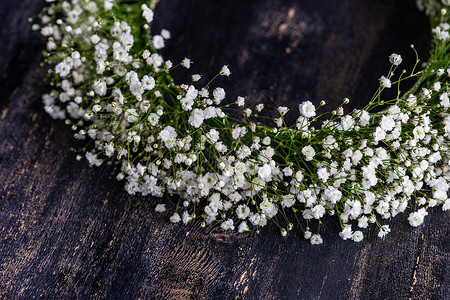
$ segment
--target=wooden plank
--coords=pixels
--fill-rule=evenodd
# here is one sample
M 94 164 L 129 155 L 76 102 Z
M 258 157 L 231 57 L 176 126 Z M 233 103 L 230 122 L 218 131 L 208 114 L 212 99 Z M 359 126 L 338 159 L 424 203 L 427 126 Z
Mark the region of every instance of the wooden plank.
M 115 180 L 113 167 L 89 168 L 86 163 L 76 161 L 70 148 L 79 146 L 71 137 L 72 133 L 64 124 L 50 119 L 43 110 L 38 96 L 47 89 L 43 80 L 46 70 L 38 67 L 43 46 L 38 34 L 30 32 L 26 19 L 40 10 L 44 0 L 0 0 L 0 67 L 1 73 L 0 100 L 0 298 L 9 299 L 51 298 L 164 299 L 450 299 L 450 215 L 432 208 L 424 226 L 414 229 L 408 226 L 405 215 L 392 220 L 393 232 L 382 242 L 374 230 L 368 231 L 367 240 L 359 244 L 340 240 L 336 222 L 328 219 L 324 227 L 324 244 L 313 248 L 296 232 L 283 239 L 272 225 L 257 234 L 224 233 L 215 225 L 202 230 L 197 221 L 185 226 L 169 224 L 167 215 L 156 215 L 153 211 L 156 202 L 149 198 L 129 196 Z M 161 1 L 155 30 L 167 21 L 171 24 L 174 37 L 164 54 L 175 58 L 180 47 L 193 56 L 195 70 L 208 76 L 225 62 L 230 64 L 233 76 L 223 82 L 224 86 L 241 94 L 248 92 L 255 100 L 262 96 L 295 106 L 291 99 L 309 96 L 316 99 L 331 95 L 330 102 L 337 103 L 347 92 L 355 98 L 365 98 L 362 89 L 375 87 L 364 76 L 382 73 L 388 54 L 414 41 L 423 44 L 429 37 L 426 30 L 407 32 L 398 37 L 390 35 L 399 33 L 406 19 L 423 25 L 424 17 L 416 13 L 403 1 L 340 1 L 340 5 L 306 1 L 236 1 Z M 340 57 L 329 49 L 337 45 L 343 49 L 352 37 L 356 40 L 348 43 L 354 51 Z M 277 52 L 293 41 L 306 44 L 291 49 L 293 57 Z M 343 29 L 325 29 L 325 25 L 336 24 L 346 15 L 351 19 Z M 315 59 L 307 69 L 296 65 L 302 54 Z M 280 69 L 274 68 L 268 59 L 275 59 Z M 309 47 L 321 44 L 319 54 Z M 191 25 L 198 36 L 184 30 Z M 311 30 L 309 39 L 300 34 Z M 370 25 L 377 16 L 383 21 Z M 407 14 L 400 19 L 400 12 Z

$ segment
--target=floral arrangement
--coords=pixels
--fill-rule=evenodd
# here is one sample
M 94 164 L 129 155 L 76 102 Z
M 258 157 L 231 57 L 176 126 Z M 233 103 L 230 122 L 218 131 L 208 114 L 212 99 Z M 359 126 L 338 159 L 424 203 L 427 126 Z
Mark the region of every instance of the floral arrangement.
M 33 25 L 47 40 L 45 62 L 52 66 L 49 73 L 54 90 L 43 96 L 45 111 L 55 119 L 62 119 L 73 129 L 75 138 L 92 141 L 82 151 L 90 165 L 99 166 L 108 161 L 121 164 L 117 180 L 124 180 L 127 193 L 161 198 L 166 193 L 179 202 L 171 208 L 171 223 L 186 222 L 200 218 L 203 226 L 217 221 L 224 230 L 250 231 L 257 230 L 271 220 L 278 226 L 283 236 L 297 224 L 311 244 L 321 244 L 320 227 L 325 215 L 337 216 L 341 227 L 340 237 L 358 242 L 364 238 L 362 230 L 373 224 L 379 228 L 379 237 L 384 238 L 391 230 L 386 220 L 400 213 L 409 213 L 408 222 L 415 227 L 422 223 L 429 207 L 441 206 L 443 211 L 449 210 L 450 116 L 449 82 L 450 70 L 450 27 L 446 8 L 450 1 L 425 0 L 417 1 L 418 7 L 426 12 L 433 30 L 431 59 L 421 69 L 417 70 L 418 60 L 412 71 L 398 70 L 403 58 L 395 53 L 389 57 L 390 71 L 380 77 L 380 85 L 374 96 L 364 108 L 344 115 L 343 107 L 349 100 L 345 99 L 338 109 L 326 114 L 328 119 L 318 126 L 316 108 L 309 100 L 299 104 L 299 116 L 295 124 L 289 126 L 284 120 L 289 108 L 278 107 L 278 116 L 268 125 L 259 120 L 266 118 L 263 104 L 246 108 L 244 96 L 225 104 L 226 90 L 211 86 L 217 77 L 232 74 L 226 65 L 206 86 L 197 86 L 200 75 L 194 74 L 189 84 L 175 84 L 169 73 L 175 68 L 190 68 L 191 61 L 187 58 L 176 64 L 164 59 L 158 52 L 170 37 L 169 30 L 151 36 L 150 31 L 157 0 L 131 2 L 118 0 L 46 0 L 53 3 L 40 14 L 40 24 Z M 405 94 L 400 93 L 400 82 L 413 77 L 417 83 Z M 384 99 L 384 89 L 397 89 L 397 96 L 393 99 Z M 154 210 L 165 213 L 167 204 L 161 200 Z

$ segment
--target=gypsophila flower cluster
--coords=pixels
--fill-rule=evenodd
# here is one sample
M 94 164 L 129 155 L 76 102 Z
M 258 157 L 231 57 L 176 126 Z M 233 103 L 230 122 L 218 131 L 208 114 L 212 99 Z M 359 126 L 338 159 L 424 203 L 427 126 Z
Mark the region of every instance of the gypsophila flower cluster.
M 106 162 L 117 162 L 121 167 L 116 179 L 123 180 L 127 193 L 161 197 L 167 193 L 179 201 L 173 208 L 164 203 L 156 204 L 155 212 L 171 211 L 170 221 L 187 223 L 194 219 L 202 219 L 202 225 L 218 222 L 223 230 L 252 231 L 266 225 L 269 219 L 274 221 L 283 235 L 294 228 L 294 221 L 311 244 L 321 244 L 323 240 L 318 230 L 326 215 L 336 216 L 341 224 L 340 238 L 360 242 L 364 237 L 363 231 L 372 223 L 379 228 L 379 237 L 384 238 L 391 230 L 386 221 L 400 213 L 409 212 L 408 222 L 413 226 L 421 225 L 430 207 L 440 206 L 445 211 L 450 209 L 449 191 L 450 117 L 449 83 L 450 69 L 450 31 L 446 9 L 448 1 L 418 1 L 419 8 L 425 10 L 433 27 L 433 53 L 423 71 L 397 72 L 403 60 L 399 54 L 392 54 L 387 60 L 391 65 L 390 71 L 380 76 L 380 87 L 365 108 L 344 115 L 345 98 L 340 107 L 327 115 L 328 119 L 318 126 L 316 108 L 311 101 L 301 101 L 296 112 L 280 106 L 271 126 L 258 122 L 266 110 L 262 103 L 248 108 L 244 96 L 224 103 L 228 95 L 222 87 L 196 85 L 202 75 L 192 74 L 192 83 L 174 84 L 169 72 L 175 68 L 190 68 L 193 62 L 188 58 L 175 63 L 164 59 L 158 52 L 171 36 L 167 29 L 151 36 L 150 29 L 157 0 L 134 3 L 117 0 L 68 0 L 54 3 L 42 12 L 40 24 L 32 26 L 47 39 L 46 62 L 53 67 L 49 72 L 54 89 L 43 97 L 46 112 L 56 119 L 64 119 L 71 127 L 77 139 L 93 141 L 85 148 L 84 156 L 90 165 L 99 166 Z M 400 94 L 400 82 L 413 77 L 418 82 L 408 93 Z M 297 123 L 289 127 L 283 120 L 290 113 L 298 113 Z M 384 89 L 398 89 L 395 99 L 384 99 Z M 223 66 L 216 76 L 231 76 L 229 66 Z

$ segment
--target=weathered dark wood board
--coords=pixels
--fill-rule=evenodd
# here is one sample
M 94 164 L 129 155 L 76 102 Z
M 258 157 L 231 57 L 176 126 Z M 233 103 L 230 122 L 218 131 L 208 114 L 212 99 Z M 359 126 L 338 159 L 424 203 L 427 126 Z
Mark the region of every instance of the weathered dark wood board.
M 406 215 L 391 220 L 393 231 L 384 241 L 378 240 L 376 230 L 370 230 L 361 244 L 339 240 L 337 223 L 330 219 L 324 226 L 324 245 L 312 246 L 296 232 L 283 239 L 272 225 L 257 234 L 224 233 L 216 225 L 202 230 L 197 222 L 184 226 L 168 223 L 168 215 L 156 215 L 153 211 L 156 202 L 150 198 L 130 197 L 113 178 L 113 167 L 89 168 L 86 163 L 76 161 L 70 147 L 78 147 L 64 123 L 51 120 L 43 111 L 39 95 L 48 89 L 43 79 L 46 71 L 39 67 L 40 53 L 44 45 L 38 34 L 30 31 L 27 18 L 38 13 L 44 0 L 0 0 L 0 299 L 59 298 L 136 299 L 450 299 L 450 215 L 432 208 L 424 226 L 414 229 L 407 224 Z M 393 52 L 400 52 L 410 64 L 413 58 L 407 47 L 413 41 L 425 57 L 429 35 L 424 16 L 414 11 L 408 1 L 326 1 L 251 1 L 161 0 L 155 27 L 171 29 L 174 37 L 164 53 L 175 61 L 181 55 L 191 56 L 194 62 L 193 71 L 210 76 L 226 62 L 231 66 L 233 77 L 217 82 L 232 90 L 231 97 L 249 94 L 250 99 L 270 100 L 296 108 L 295 102 L 304 98 L 328 99 L 332 106 L 348 95 L 360 107 L 377 85 L 376 79 L 388 68 L 386 56 Z M 413 31 L 404 29 L 416 23 Z M 286 47 L 293 48 L 288 56 Z M 190 27 L 199 32 L 186 31 Z

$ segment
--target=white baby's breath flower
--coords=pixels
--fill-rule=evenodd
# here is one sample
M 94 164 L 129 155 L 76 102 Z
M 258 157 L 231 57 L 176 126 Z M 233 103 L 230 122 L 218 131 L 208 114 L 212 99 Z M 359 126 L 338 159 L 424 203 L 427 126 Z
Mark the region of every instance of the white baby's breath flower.
M 447 92 L 444 93 L 443 92 L 439 98 L 441 100 L 440 105 L 445 108 L 450 108 L 450 104 L 449 97 Z
M 408 220 L 411 226 L 416 227 L 422 224 L 426 215 L 428 215 L 428 212 L 426 212 L 425 208 L 422 208 L 418 210 L 418 211 L 410 213 Z
M 352 236 L 352 240 L 355 242 L 359 242 L 363 240 L 364 236 L 362 232 L 360 231 L 355 231 Z
M 213 144 L 217 142 L 220 138 L 219 132 L 215 129 L 212 129 L 206 134 L 207 140 L 210 144 Z
M 236 212 L 238 218 L 244 220 L 249 216 L 250 212 L 250 208 L 247 206 L 242 204 L 237 207 Z
M 133 95 L 139 100 L 139 98 L 145 91 L 142 85 L 139 81 L 135 81 L 137 82 L 132 82 L 130 85 L 130 90 Z
M 413 133 L 415 140 L 421 140 L 425 138 L 425 131 L 423 127 L 421 126 L 417 126 L 413 129 Z
M 296 200 L 294 195 L 288 194 L 283 196 L 282 199 L 281 205 L 288 208 L 293 206 L 294 205 Z
M 359 115 L 359 123 L 361 126 L 365 126 L 369 124 L 370 120 L 370 116 L 368 112 L 364 110 L 362 110 Z
M 90 41 L 94 44 L 98 44 L 96 43 L 100 42 L 100 37 L 97 35 L 95 34 L 90 37 Z
M 325 213 L 325 209 L 323 205 L 319 204 L 311 208 L 311 213 L 314 219 L 319 219 L 323 217 Z
M 238 232 L 241 233 L 245 231 L 250 231 L 250 230 L 246 222 L 247 221 L 243 221 L 239 224 L 238 228 Z
M 195 75 L 192 75 L 192 81 L 195 82 L 199 81 L 201 79 L 201 75 L 197 74 L 193 74 Z
M 352 129 L 355 122 L 351 115 L 345 115 L 341 120 L 341 124 L 342 128 L 344 131 L 348 131 L 348 130 Z
M 352 225 L 346 225 L 343 229 L 339 234 L 340 237 L 344 240 L 345 240 L 349 239 L 353 237 L 353 232 L 351 226 Z
M 215 88 L 213 92 L 213 96 L 217 104 L 218 104 L 225 98 L 226 94 L 224 89 L 222 88 Z
M 322 182 L 326 182 L 328 179 L 330 174 L 329 173 L 326 168 L 322 167 L 323 168 L 319 168 L 317 172 L 318 177 Z
M 439 82 L 437 82 L 433 84 L 433 90 L 437 91 L 436 92 L 440 90 L 441 88 L 441 83 Z
M 170 149 L 171 148 L 173 148 L 176 144 L 176 140 L 177 134 L 175 129 L 171 126 L 166 126 L 158 135 L 158 139 L 159 139 L 164 142 L 166 147 Z
M 234 221 L 231 219 L 229 219 L 221 223 L 221 228 L 225 230 L 234 230 Z
M 94 91 L 97 95 L 102 96 L 106 95 L 107 90 L 107 86 L 105 81 L 101 79 L 98 79 L 94 82 L 93 87 Z
M 281 118 L 274 118 L 274 120 L 275 124 L 279 127 L 282 127 L 283 125 L 283 119 Z
M 161 36 L 165 39 L 167 40 L 171 38 L 171 34 L 170 31 L 166 29 L 162 29 L 161 32 Z
M 152 126 L 156 126 L 159 122 L 159 120 L 160 116 L 155 113 L 150 113 L 147 119 Z
M 106 10 L 110 10 L 112 9 L 114 4 L 114 0 L 104 0 L 104 9 Z
M 258 112 L 261 112 L 264 108 L 264 104 L 257 104 L 259 105 L 255 105 L 257 106 L 255 107 Z
M 220 71 L 219 74 L 225 76 L 230 76 L 231 73 L 227 65 L 224 65 Z
M 105 147 L 105 154 L 107 157 L 111 157 L 114 153 L 115 150 L 113 145 L 111 144 L 106 144 Z
M 311 161 L 314 157 L 315 155 L 315 151 L 313 147 L 309 145 L 306 146 L 302 148 L 302 152 L 305 157 L 306 162 L 307 161 Z
M 397 66 L 401 64 L 402 60 L 402 59 L 401 55 L 397 54 L 394 53 L 389 56 L 389 60 L 393 65 Z
M 284 116 L 289 110 L 290 109 L 284 106 L 281 106 L 277 108 L 278 112 L 279 112 L 280 116 Z
M 386 135 L 386 133 L 381 127 L 377 127 L 373 135 L 374 137 L 374 141 L 377 142 L 385 139 Z
M 190 69 L 190 67 L 192 63 L 190 59 L 186 58 L 185 57 L 181 63 L 181 65 L 187 69 Z
M 101 160 L 98 159 L 96 155 L 90 152 L 86 152 L 86 154 L 85 156 L 88 161 L 90 165 L 100 166 L 102 164 Z
M 203 124 L 204 118 L 204 111 L 200 109 L 194 109 L 191 114 L 188 121 L 190 125 L 196 128 L 198 128 Z
M 395 121 L 392 116 L 388 116 L 390 115 L 386 116 L 383 116 L 381 120 L 380 125 L 381 129 L 382 129 L 386 132 L 388 132 L 392 130 L 395 126 Z
M 307 229 L 304 233 L 304 238 L 308 240 L 312 237 L 312 232 L 308 230 Z
M 443 211 L 447 211 L 450 210 L 450 198 L 449 198 L 445 200 L 443 205 L 442 208 Z
M 324 199 L 331 202 L 332 204 L 336 204 L 342 197 L 342 192 L 336 188 L 332 187 L 327 187 L 329 188 L 326 188 L 323 195 L 324 195 Z
M 152 76 L 144 75 L 141 82 L 143 89 L 148 90 L 152 90 L 155 86 L 155 80 Z
M 173 223 L 179 223 L 181 220 L 181 218 L 179 214 L 178 213 L 174 213 L 170 218 L 170 221 Z
M 383 88 L 391 88 L 392 84 L 391 85 L 391 80 L 388 78 L 384 76 L 381 76 L 379 80 L 380 80 L 380 83 Z
M 323 243 L 323 241 L 322 237 L 318 234 L 313 234 L 310 238 L 310 243 L 313 245 L 318 245 Z
M 358 227 L 361 228 L 367 228 L 368 226 L 368 218 L 365 216 L 363 216 L 358 219 Z
M 227 152 L 228 148 L 227 146 L 222 143 L 224 142 L 219 141 L 214 144 L 215 148 L 219 153 L 223 154 Z
M 164 64 L 166 70 L 170 70 L 173 66 L 173 63 L 169 60 L 167 60 Z
M 136 123 L 139 119 L 139 115 L 136 110 L 137 109 L 132 108 L 131 109 L 127 109 L 124 114 L 126 120 L 130 123 Z
M 390 233 L 391 229 L 390 229 L 389 225 L 384 225 L 379 229 L 378 236 L 378 237 L 383 238 L 389 233 Z
M 142 12 L 143 10 L 142 14 L 144 18 L 145 18 L 148 23 L 151 23 L 153 21 L 154 15 L 153 11 L 145 4 L 144 4 L 141 6 Z
M 164 38 L 160 35 L 154 35 L 152 39 L 153 46 L 158 50 L 164 48 L 165 46 Z
M 234 167 L 235 173 L 240 175 L 243 174 L 247 171 L 247 165 L 243 162 L 239 161 L 241 162 L 237 162 Z
M 272 172 L 272 167 L 268 164 L 266 164 L 259 168 L 258 173 L 259 177 L 263 179 L 264 180 L 269 180 L 271 178 Z
M 304 116 L 306 118 L 310 118 L 316 116 L 315 107 L 310 101 L 305 101 L 299 105 L 299 110 L 303 117 Z
M 245 104 L 245 98 L 240 96 L 237 98 L 236 104 L 241 107 L 243 107 Z
M 308 132 L 308 124 L 309 122 L 307 118 L 303 116 L 299 116 L 296 123 L 296 128 L 303 131 L 304 132 Z
M 266 146 L 270 145 L 271 141 L 270 137 L 268 136 L 267 136 L 263 138 L 261 142 L 263 143 L 261 144 L 268 145 Z
M 120 62 L 127 62 L 129 59 L 129 55 L 127 51 L 127 50 L 122 47 L 118 47 L 114 49 L 113 55 L 114 59 Z
M 155 211 L 161 213 L 165 212 L 166 210 L 165 204 L 157 204 L 155 208 Z
M 292 168 L 290 167 L 285 167 L 282 171 L 284 175 L 284 176 L 288 177 L 292 176 L 293 172 Z

